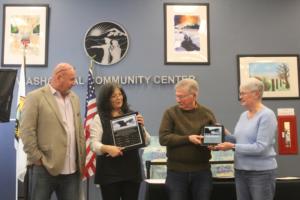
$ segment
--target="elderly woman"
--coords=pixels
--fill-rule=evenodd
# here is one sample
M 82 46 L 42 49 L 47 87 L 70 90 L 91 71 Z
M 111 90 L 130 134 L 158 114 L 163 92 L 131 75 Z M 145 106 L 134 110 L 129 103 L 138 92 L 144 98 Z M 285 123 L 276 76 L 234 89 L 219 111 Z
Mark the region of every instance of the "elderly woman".
M 241 105 L 248 109 L 242 113 L 235 127 L 234 134 L 226 136 L 228 140 L 231 140 L 235 142 L 224 142 L 215 147 L 216 149 L 223 150 L 227 150 L 231 149 L 235 150 L 235 179 L 237 198 L 239 200 L 273 200 L 275 191 L 276 172 L 277 164 L 275 157 L 276 153 L 274 149 L 275 138 L 275 134 L 277 127 L 277 122 L 276 117 L 273 111 L 262 104 L 262 97 L 264 89 L 263 83 L 257 79 L 251 78 L 240 86 L 240 91 Z
M 141 179 L 142 181 L 141 163 L 138 149 L 125 151 L 120 147 L 114 145 L 113 143 L 112 132 L 110 122 L 111 119 L 131 112 L 127 103 L 127 98 L 125 93 L 121 86 L 115 83 L 109 83 L 102 86 L 97 101 L 97 105 L 98 113 L 95 117 L 90 127 L 91 135 L 91 150 L 97 154 L 95 184 L 100 184 L 103 200 L 137 200 Z M 150 135 L 143 127 L 144 131 L 145 144 L 149 144 L 150 140 Z M 144 126 L 144 120 L 140 113 L 137 117 L 137 122 Z

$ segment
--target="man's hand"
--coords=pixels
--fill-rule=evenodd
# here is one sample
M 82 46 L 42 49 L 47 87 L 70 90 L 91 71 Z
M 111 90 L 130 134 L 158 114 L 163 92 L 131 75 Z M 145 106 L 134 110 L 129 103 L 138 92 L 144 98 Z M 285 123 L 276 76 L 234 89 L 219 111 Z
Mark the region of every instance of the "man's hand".
M 194 144 L 198 144 L 196 145 L 202 144 L 202 142 L 203 136 L 199 135 L 198 135 L 194 134 L 196 135 L 191 135 L 188 137 L 190 142 Z
M 43 159 L 38 159 L 40 160 L 35 161 L 33 164 L 37 166 L 42 166 L 43 165 L 42 160 Z

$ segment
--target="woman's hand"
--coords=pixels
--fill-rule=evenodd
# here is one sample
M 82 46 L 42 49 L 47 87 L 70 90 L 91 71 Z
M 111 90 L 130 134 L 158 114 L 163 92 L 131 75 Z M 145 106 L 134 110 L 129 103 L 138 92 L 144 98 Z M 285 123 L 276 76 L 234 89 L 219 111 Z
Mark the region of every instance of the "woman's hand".
M 108 154 L 107 156 L 115 157 L 120 156 L 124 155 L 123 154 L 122 150 L 124 149 L 124 148 L 116 146 L 110 145 L 103 145 L 102 147 L 102 151 Z
M 216 150 L 223 150 L 224 151 L 233 149 L 235 146 L 235 144 L 230 142 L 223 142 L 225 143 L 221 143 L 216 146 L 215 147 Z
M 230 135 L 231 134 L 229 130 L 225 128 L 224 134 L 226 135 Z
M 137 122 L 143 126 L 144 126 L 144 119 L 142 115 L 140 114 L 138 114 L 137 117 Z

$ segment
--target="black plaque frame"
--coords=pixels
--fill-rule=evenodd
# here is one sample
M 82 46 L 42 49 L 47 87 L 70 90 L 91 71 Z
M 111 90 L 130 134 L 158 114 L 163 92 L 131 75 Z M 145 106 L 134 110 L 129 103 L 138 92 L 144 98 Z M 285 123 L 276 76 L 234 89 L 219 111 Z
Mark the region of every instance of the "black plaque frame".
M 132 112 L 134 113 L 130 113 L 120 116 L 114 118 L 110 121 L 111 125 L 112 132 L 114 145 L 117 146 L 124 148 L 125 152 L 127 150 L 137 149 L 143 147 L 145 147 L 144 131 L 141 125 L 137 121 L 137 112 Z

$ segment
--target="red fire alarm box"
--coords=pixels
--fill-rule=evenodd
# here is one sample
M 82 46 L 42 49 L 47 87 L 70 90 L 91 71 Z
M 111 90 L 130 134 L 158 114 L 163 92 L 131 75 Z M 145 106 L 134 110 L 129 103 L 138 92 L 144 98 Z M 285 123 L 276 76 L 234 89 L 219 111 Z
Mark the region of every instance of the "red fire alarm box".
M 298 148 L 297 131 L 296 116 L 292 115 L 290 116 L 278 116 L 278 148 L 279 154 L 298 154 Z

